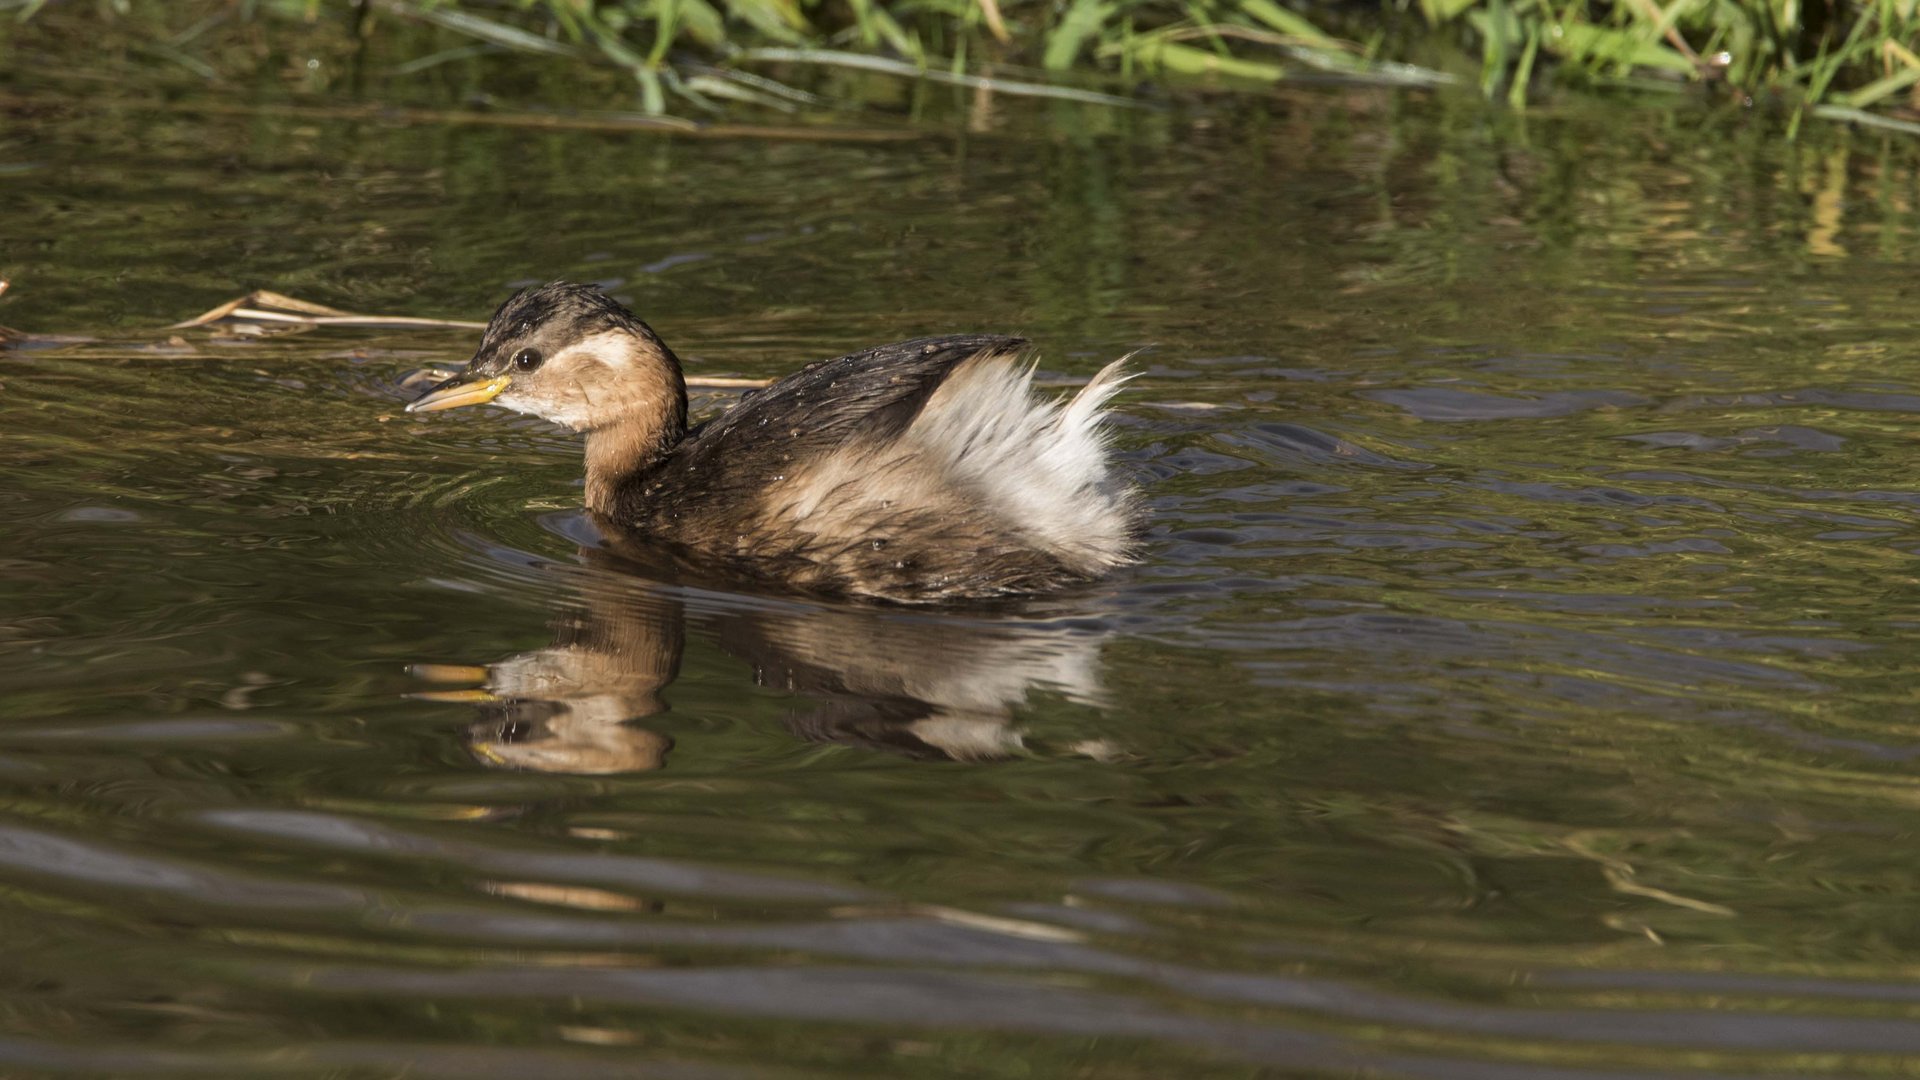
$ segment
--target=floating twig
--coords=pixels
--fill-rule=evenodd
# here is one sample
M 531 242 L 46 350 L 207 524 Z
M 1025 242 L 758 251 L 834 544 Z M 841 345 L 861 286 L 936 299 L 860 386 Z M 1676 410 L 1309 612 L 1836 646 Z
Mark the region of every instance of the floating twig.
M 307 326 L 331 326 L 377 328 L 404 327 L 425 327 L 471 329 L 485 329 L 486 323 L 408 316 L 366 315 L 347 312 L 265 290 L 259 290 L 218 306 L 192 319 L 171 325 L 166 329 L 180 329 L 198 327 L 225 320 L 268 322 Z
M 481 322 L 410 316 L 356 314 L 267 290 L 258 290 L 216 307 L 192 319 L 171 325 L 166 329 L 184 329 L 202 327 L 225 321 L 248 323 L 266 322 L 316 327 L 405 328 L 443 328 L 483 330 L 488 324 Z M 753 389 L 770 385 L 771 379 L 717 376 L 686 376 L 686 386 L 696 389 Z M 435 373 L 436 381 L 451 373 Z

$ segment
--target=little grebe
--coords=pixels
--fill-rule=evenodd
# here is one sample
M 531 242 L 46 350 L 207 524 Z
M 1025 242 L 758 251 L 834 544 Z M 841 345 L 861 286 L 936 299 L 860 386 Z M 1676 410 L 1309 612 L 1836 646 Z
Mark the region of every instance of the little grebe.
M 1065 404 L 1035 398 L 1021 338 L 976 335 L 927 338 L 880 346 L 810 366 L 750 395 L 718 418 L 688 430 L 686 389 L 679 362 L 653 330 L 612 299 L 587 286 L 556 282 L 516 293 L 496 311 L 466 368 L 407 406 L 414 413 L 491 401 L 586 433 L 586 505 L 604 524 L 802 588 L 914 603 L 1035 593 L 1097 576 L 1131 559 L 1142 515 L 1134 492 L 1112 473 L 1103 439 L 1102 408 L 1126 379 L 1116 360 Z

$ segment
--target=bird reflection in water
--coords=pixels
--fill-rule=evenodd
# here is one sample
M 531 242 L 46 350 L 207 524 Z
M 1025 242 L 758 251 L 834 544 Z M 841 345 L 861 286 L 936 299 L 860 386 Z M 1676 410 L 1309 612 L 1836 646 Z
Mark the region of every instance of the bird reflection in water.
M 439 690 L 413 695 L 427 700 L 473 702 L 483 715 L 469 730 L 468 744 L 477 758 L 496 767 L 579 774 L 603 774 L 658 769 L 665 765 L 673 740 L 643 723 L 668 709 L 663 693 L 678 673 L 689 628 L 751 666 L 755 683 L 805 698 L 784 719 L 799 739 L 871 747 L 923 759 L 987 761 L 1030 752 L 1012 713 L 1038 688 L 1084 704 L 1101 704 L 1100 633 L 1048 623 L 893 609 L 726 597 L 690 604 L 679 592 L 635 572 L 650 570 L 600 549 L 582 552 L 591 566 L 578 612 L 557 624 L 554 644 L 479 667 L 416 664 L 413 674 L 433 683 L 483 683 L 481 688 Z M 1066 748 L 1068 753 L 1104 759 L 1115 755 L 1105 742 L 1087 741 Z

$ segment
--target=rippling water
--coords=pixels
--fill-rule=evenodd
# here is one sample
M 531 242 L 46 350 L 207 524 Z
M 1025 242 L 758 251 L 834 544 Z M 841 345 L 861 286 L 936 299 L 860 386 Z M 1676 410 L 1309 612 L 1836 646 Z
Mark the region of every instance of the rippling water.
M 0 141 L 0 267 L 15 280 L 0 322 L 52 335 L 0 354 L 0 931 L 0 1071 L 210 1075 L 1177 1076 L 1363 1072 L 1420 1077 L 1902 1075 L 1920 1051 L 1915 882 L 1920 624 L 1915 146 L 1827 129 L 1796 145 L 1699 115 L 1574 106 L 1521 119 L 1470 103 L 1330 90 L 1239 112 L 1007 111 L 889 143 L 670 139 L 20 106 Z M 481 318 L 510 285 L 557 275 L 608 282 L 705 374 L 773 375 L 863 344 L 946 330 L 1027 333 L 1062 384 L 1132 347 L 1153 345 L 1116 418 L 1120 448 L 1156 515 L 1146 561 L 1098 587 L 1019 606 L 946 613 L 825 604 L 684 579 L 602 549 L 579 512 L 577 440 L 505 412 L 405 417 L 406 380 L 469 349 L 464 332 L 155 330 L 256 286 L 356 309 Z

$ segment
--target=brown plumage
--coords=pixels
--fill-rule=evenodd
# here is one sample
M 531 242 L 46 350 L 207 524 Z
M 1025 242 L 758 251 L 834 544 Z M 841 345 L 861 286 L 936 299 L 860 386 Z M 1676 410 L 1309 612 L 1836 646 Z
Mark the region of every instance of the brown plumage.
M 498 309 L 467 368 L 408 407 L 421 412 L 490 400 L 586 432 L 586 502 L 605 523 L 745 573 L 806 589 L 914 602 L 1006 596 L 1044 591 L 1098 576 L 1131 558 L 1141 516 L 1134 493 L 1110 473 L 1099 422 L 1101 407 L 1124 380 L 1116 361 L 1067 404 L 1034 398 L 1020 338 L 979 335 L 927 338 L 881 346 L 813 365 L 745 398 L 723 415 L 689 431 L 685 387 L 678 359 L 649 327 L 611 299 L 583 286 L 557 283 L 517 293 Z

